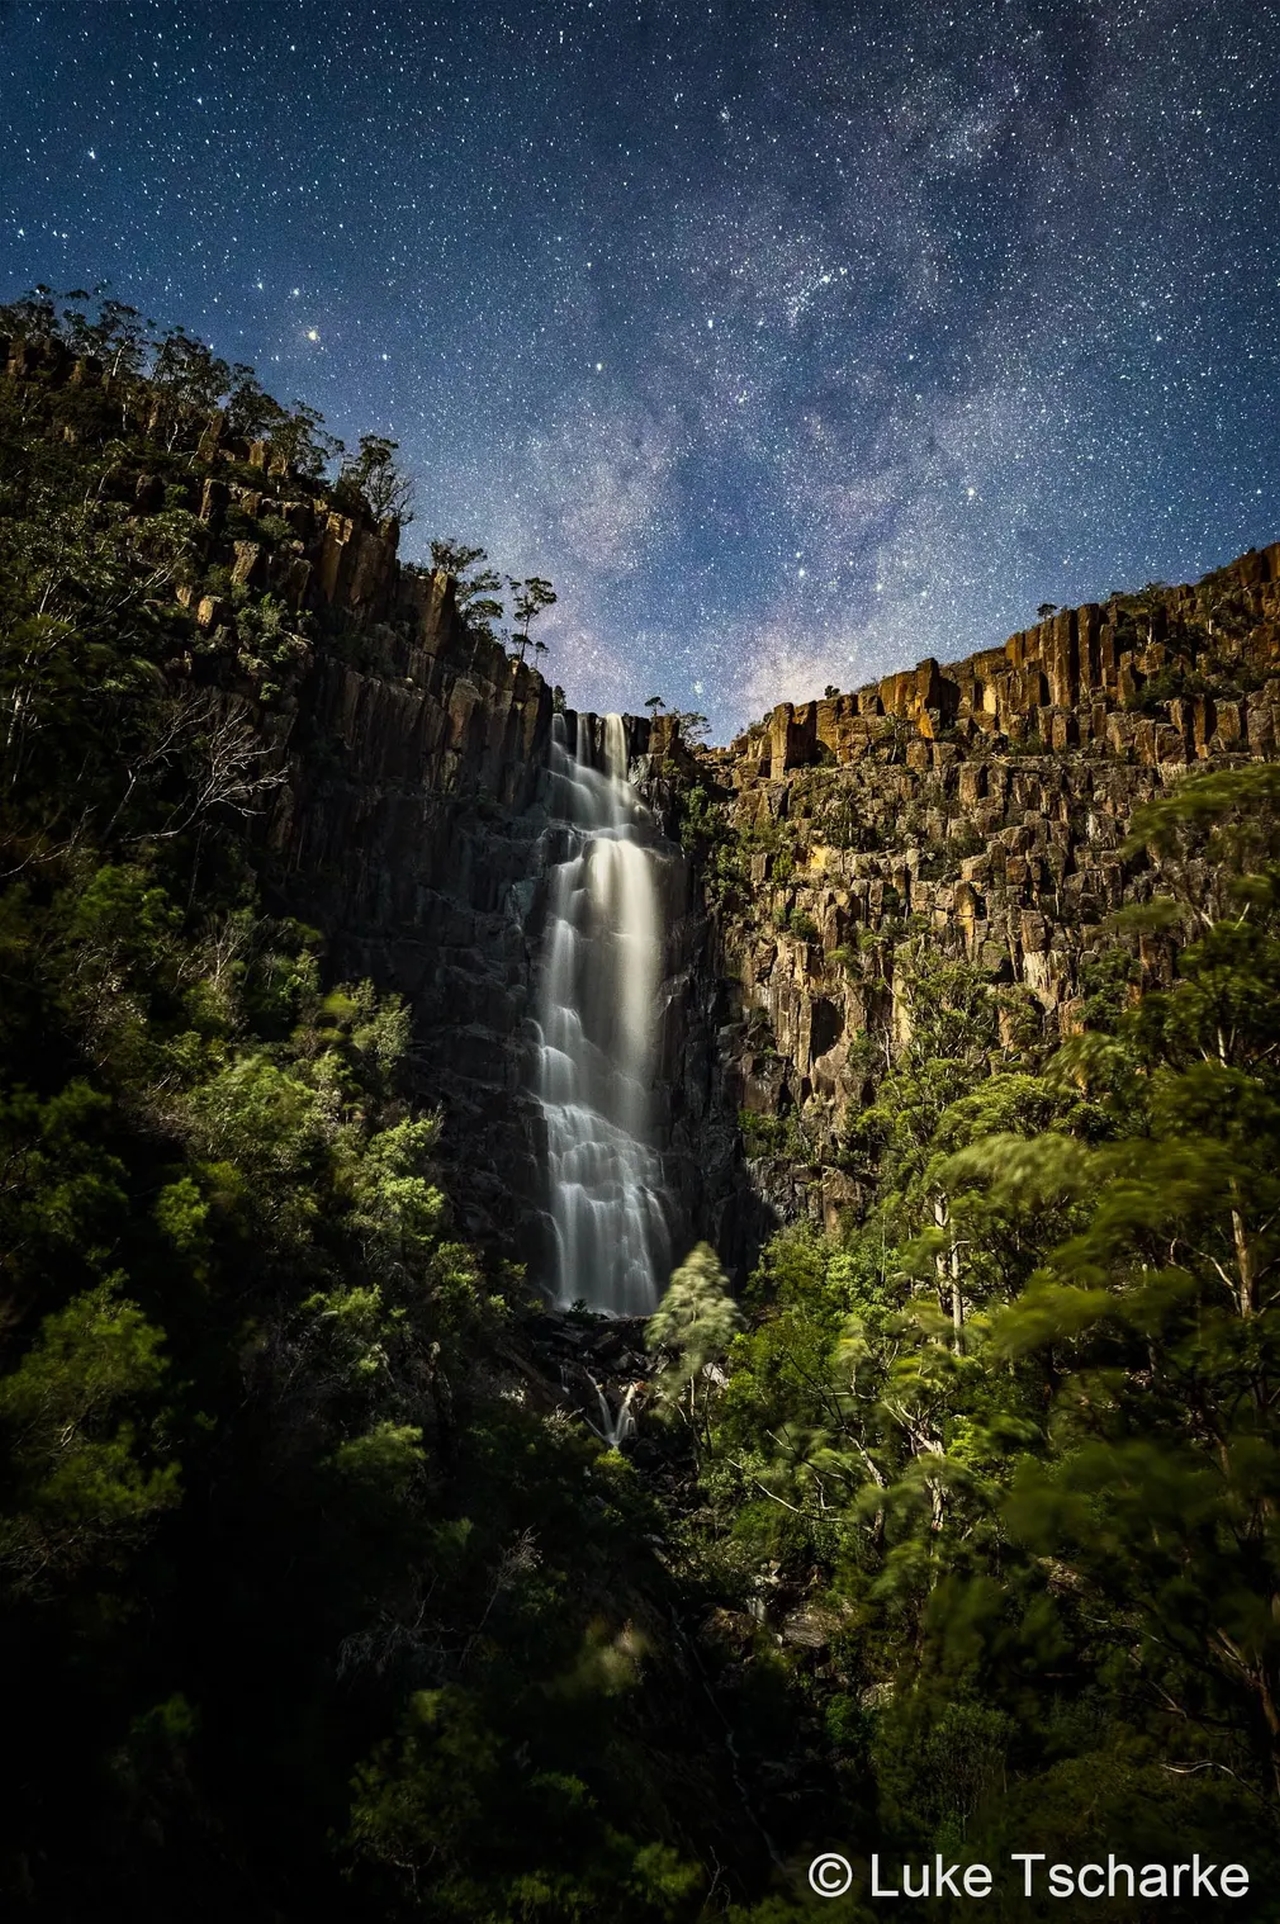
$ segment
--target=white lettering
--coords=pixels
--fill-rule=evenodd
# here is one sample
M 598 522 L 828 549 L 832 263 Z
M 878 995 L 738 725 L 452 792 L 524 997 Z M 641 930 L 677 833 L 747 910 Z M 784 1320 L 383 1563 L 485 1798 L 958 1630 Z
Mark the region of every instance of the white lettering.
M 1139 1895 L 1164 1898 L 1168 1896 L 1166 1869 L 1160 1865 L 1145 1865 L 1142 1870 L 1139 1888 Z
M 985 1865 L 971 1865 L 965 1871 L 962 1879 L 965 1894 L 971 1897 L 985 1897 L 991 1893 L 993 1878 L 990 1868 Z
M 1181 1895 L 1181 1882 L 1183 1874 L 1189 1870 L 1190 1866 L 1183 1864 L 1174 1865 L 1172 1870 L 1173 1880 L 1173 1896 Z
M 929 1869 L 927 1865 L 921 1867 L 921 1881 L 918 1887 L 913 1887 L 910 1877 L 910 1866 L 903 1864 L 901 1873 L 903 1894 L 909 1897 L 927 1897 L 929 1893 Z
M 1238 1897 L 1247 1894 L 1249 1887 L 1249 1875 L 1244 1866 L 1234 1864 L 1225 1866 L 1220 1874 L 1219 1885 L 1222 1895 L 1229 1897 Z
M 1023 1864 L 1024 1870 L 1024 1896 L 1031 1897 L 1033 1893 L 1033 1864 L 1045 1861 L 1045 1853 L 1016 1853 L 1011 1855 L 1011 1862 Z
M 1117 1896 L 1116 1881 L 1118 1875 L 1123 1875 L 1128 1881 L 1127 1895 L 1131 1897 L 1135 1894 L 1135 1875 L 1132 1865 L 1118 1862 L 1112 1853 L 1108 1859 L 1108 1883 L 1107 1896 L 1112 1897 Z
M 1193 1856 L 1193 1896 L 1207 1895 L 1211 1897 L 1217 1894 L 1211 1879 L 1217 1868 L 1215 1864 L 1210 1864 L 1202 1869 L 1198 1853 Z
M 878 1854 L 872 1852 L 871 1859 L 871 1896 L 876 1897 L 896 1897 L 900 1895 L 897 1889 L 881 1888 L 879 1881 L 880 1872 Z
M 1078 1871 L 1076 1878 L 1076 1887 L 1081 1895 L 1088 1898 L 1101 1897 L 1104 1893 L 1104 1873 L 1101 1864 L 1087 1864 Z M 1096 1873 L 1097 1885 L 1091 1888 L 1085 1882 L 1086 1876 L 1091 1877 Z
M 1051 1896 L 1066 1897 L 1072 1895 L 1074 1887 L 1071 1867 L 1064 1865 L 1052 1865 L 1049 1871 L 1049 1884 Z
M 935 1860 L 936 1865 L 934 1895 L 939 1896 L 945 1893 L 958 1897 L 962 1894 L 953 1880 L 960 1872 L 960 1865 L 951 1865 L 944 1870 L 942 1854 L 938 1853 Z

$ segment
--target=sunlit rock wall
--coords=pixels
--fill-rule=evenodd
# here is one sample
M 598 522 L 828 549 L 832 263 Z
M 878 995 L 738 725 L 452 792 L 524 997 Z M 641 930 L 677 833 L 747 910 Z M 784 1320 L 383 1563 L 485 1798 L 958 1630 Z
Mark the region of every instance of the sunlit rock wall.
M 913 943 L 974 965 L 1008 993 L 1009 1016 L 1050 1041 L 1080 1026 L 1087 961 L 1105 945 L 1104 920 L 1119 906 L 1148 897 L 1158 878 L 1146 853 L 1123 853 L 1134 811 L 1197 766 L 1274 756 L 1280 731 L 1280 543 L 1188 587 L 1162 588 L 1054 614 L 1003 645 L 946 668 L 931 660 L 851 694 L 775 710 L 708 765 L 749 883 L 744 899 L 711 914 L 708 937 L 722 978 L 718 1062 L 720 1129 L 737 1114 L 746 1176 L 717 1203 L 721 1218 L 754 1208 L 834 1224 L 860 1194 L 842 1147 L 851 1112 L 865 1102 L 912 1021 L 903 963 Z M 1140 946 L 1138 969 L 1149 982 L 1169 971 L 1169 946 L 1151 939 Z

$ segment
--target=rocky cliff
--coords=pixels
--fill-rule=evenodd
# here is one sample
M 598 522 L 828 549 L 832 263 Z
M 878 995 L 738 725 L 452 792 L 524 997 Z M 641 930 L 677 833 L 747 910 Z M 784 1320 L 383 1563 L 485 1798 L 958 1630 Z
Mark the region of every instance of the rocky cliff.
M 321 655 L 307 677 L 286 741 L 290 775 L 268 830 L 280 899 L 327 935 L 338 974 L 372 980 L 405 996 L 413 1015 L 415 1091 L 445 1112 L 444 1149 L 456 1166 L 453 1192 L 465 1208 L 469 1230 L 513 1244 L 540 1207 L 535 1106 L 530 1098 L 525 1021 L 529 1012 L 535 901 L 546 813 L 539 796 L 552 710 L 552 692 L 537 673 L 508 659 L 500 646 L 473 637 L 456 613 L 450 578 L 401 576 L 393 620 L 364 630 L 361 665 Z
M 856 1161 L 846 1150 L 850 1117 L 873 1093 L 877 1076 L 910 1029 L 909 959 L 921 947 L 969 964 L 1000 989 L 1006 1032 L 1028 1025 L 1047 1042 L 1080 1026 L 1109 915 L 1150 895 L 1155 874 L 1148 853 L 1124 849 L 1134 810 L 1195 766 L 1274 756 L 1280 732 L 1280 543 L 1185 587 L 1162 587 L 1050 614 L 1034 627 L 950 667 L 931 660 L 854 692 L 801 706 L 782 705 L 731 745 L 706 757 L 699 775 L 713 801 L 702 867 L 709 903 L 708 941 L 725 986 L 718 1011 L 714 1111 L 741 1122 L 744 1176 L 713 1156 L 720 1185 L 705 1226 L 733 1249 L 735 1217 L 744 1209 L 832 1222 L 859 1198 Z M 1135 941 L 1134 982 L 1157 980 L 1172 963 L 1166 942 Z
M 545 811 L 539 799 L 554 697 L 545 681 L 459 619 L 451 580 L 398 562 L 399 528 L 273 454 L 269 443 L 229 436 L 225 414 L 202 412 L 149 383 L 73 354 L 57 339 L 0 339 L 0 361 L 22 410 L 41 422 L 49 446 L 96 459 L 95 511 L 140 544 L 164 539 L 174 562 L 163 584 L 176 603 L 167 624 L 179 641 L 162 669 L 174 691 L 214 691 L 229 713 L 248 720 L 273 771 L 270 807 L 258 821 L 273 904 L 323 934 L 332 973 L 400 992 L 412 1011 L 414 1095 L 445 1113 L 444 1150 L 454 1160 L 464 1228 L 517 1247 L 538 1215 L 536 1117 L 525 1091 L 531 924 Z

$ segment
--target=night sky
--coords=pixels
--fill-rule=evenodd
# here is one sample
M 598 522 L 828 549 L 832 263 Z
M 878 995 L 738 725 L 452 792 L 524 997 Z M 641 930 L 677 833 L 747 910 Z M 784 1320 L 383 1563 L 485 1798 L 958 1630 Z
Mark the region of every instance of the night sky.
M 417 515 L 402 548 L 413 559 L 436 533 L 482 542 L 505 571 L 550 575 L 561 601 L 543 623 L 547 669 L 579 707 L 636 708 L 652 693 L 708 713 L 719 740 L 773 703 L 1000 641 L 1047 599 L 1062 604 L 1199 573 L 1280 534 L 1280 13 L 1268 6 L 1188 0 L 994 0 L 684 5 L 681 0 L 534 0 L 447 5 L 112 0 L 0 1 L 0 299 L 43 279 L 61 289 L 102 282 L 162 325 L 182 321 L 228 358 L 252 362 L 278 399 L 313 401 L 339 436 L 389 432 L 417 480 Z

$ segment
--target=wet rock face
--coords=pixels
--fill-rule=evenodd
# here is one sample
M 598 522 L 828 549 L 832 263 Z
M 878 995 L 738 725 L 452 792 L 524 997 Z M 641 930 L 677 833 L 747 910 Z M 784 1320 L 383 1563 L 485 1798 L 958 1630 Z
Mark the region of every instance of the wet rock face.
M 447 1184 L 467 1235 L 527 1264 L 533 1279 L 550 1280 L 545 1123 L 534 1093 L 535 962 L 547 910 L 550 851 L 547 774 L 554 700 L 542 676 L 471 634 L 457 615 L 450 578 L 403 574 L 393 624 L 363 629 L 361 667 L 318 651 L 280 744 L 290 775 L 267 830 L 279 905 L 325 932 L 334 975 L 371 981 L 406 998 L 412 1016 L 412 1087 L 417 1100 L 442 1111 Z M 706 1025 L 689 1014 L 718 988 L 705 963 L 706 919 L 678 850 L 670 847 L 658 866 L 667 939 L 658 998 L 661 1022 L 654 1087 L 660 1150 L 675 1242 L 683 1252 L 703 1203 L 701 1163 L 709 1131 L 724 1169 L 737 1158 L 736 1127 L 715 1123 L 719 1094 Z M 648 721 L 626 718 L 627 753 L 642 759 L 650 738 Z M 580 718 L 565 717 L 573 740 Z
M 581 1417 L 604 1442 L 617 1446 L 634 1445 L 643 1412 L 652 1406 L 654 1362 L 645 1345 L 645 1318 L 601 1318 L 551 1311 L 527 1326 L 532 1361 L 511 1357 L 523 1377 L 524 1400 L 547 1412 L 558 1409 Z

